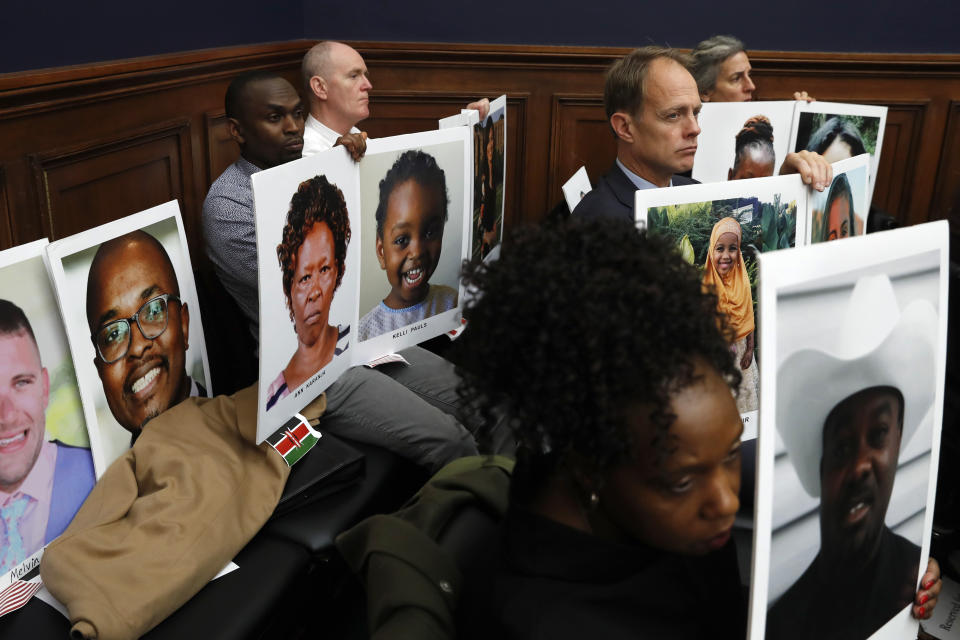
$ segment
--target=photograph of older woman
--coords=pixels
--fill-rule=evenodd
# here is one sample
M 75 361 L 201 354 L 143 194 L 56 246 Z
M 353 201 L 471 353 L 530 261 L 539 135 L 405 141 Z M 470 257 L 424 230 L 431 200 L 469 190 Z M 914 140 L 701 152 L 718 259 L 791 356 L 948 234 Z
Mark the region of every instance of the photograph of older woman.
M 862 225 L 855 215 L 854 200 L 850 182 L 846 174 L 838 174 L 834 179 L 830 187 L 823 210 L 814 210 L 811 222 L 811 243 L 817 243 L 835 240 L 862 234 Z
M 613 220 L 582 221 L 575 218 L 555 226 L 517 231 L 504 239 L 499 261 L 467 266 L 465 281 L 480 292 L 464 311 L 469 327 L 452 346 L 464 375 L 463 397 L 471 405 L 510 416 L 518 447 L 507 514 L 500 534 L 467 570 L 458 629 L 461 638 L 744 638 L 746 609 L 731 531 L 739 503 L 741 421 L 732 395 L 740 377 L 718 323 L 715 296 L 702 290 L 698 270 L 684 262 L 667 239 L 637 231 L 631 222 Z
M 420 150 L 409 150 L 400 155 L 379 184 L 379 203 L 376 210 L 376 255 L 381 269 L 385 271 L 390 290 L 387 296 L 361 318 L 359 336 L 361 342 L 456 307 L 458 290 L 445 285 L 432 285 L 428 282 L 439 262 L 449 202 L 445 175 L 433 156 Z
M 709 248 L 702 278 L 703 287 L 717 296 L 717 311 L 724 317 L 732 339 L 733 360 L 741 370 L 741 380 L 737 396 L 737 408 L 742 413 L 755 410 L 759 407 L 758 391 L 759 373 L 755 357 L 755 325 L 752 293 L 745 263 L 741 252 L 742 232 L 740 223 L 732 217 L 724 217 L 716 223 L 711 232 Z
M 503 198 L 503 147 L 502 142 L 503 130 L 502 126 L 498 128 L 491 115 L 487 117 L 482 127 L 478 127 L 474 134 L 480 137 L 480 153 L 477 157 L 474 213 L 475 231 L 472 256 L 483 259 L 499 241 Z
M 736 180 L 748 178 L 767 177 L 774 175 L 775 160 L 773 127 L 769 119 L 763 115 L 757 115 L 748 119 L 741 130 L 735 136 L 735 154 L 733 166 L 728 171 L 728 180 Z
M 282 272 L 283 289 L 297 341 L 297 348 L 287 365 L 270 385 L 267 396 L 267 410 L 300 386 L 348 348 L 350 326 L 330 325 L 329 316 L 333 297 L 343 278 L 347 249 L 351 234 L 347 209 L 342 192 L 323 176 L 316 176 L 301 183 L 292 198 L 283 232 L 283 240 L 277 247 L 277 254 Z

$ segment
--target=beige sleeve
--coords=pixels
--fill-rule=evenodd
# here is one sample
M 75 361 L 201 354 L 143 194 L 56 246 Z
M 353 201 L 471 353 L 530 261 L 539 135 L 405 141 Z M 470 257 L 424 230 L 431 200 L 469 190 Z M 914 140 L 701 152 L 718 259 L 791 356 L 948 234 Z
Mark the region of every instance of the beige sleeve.
M 284 460 L 265 443 L 256 447 L 256 385 L 231 396 L 208 399 L 190 398 L 149 422 L 131 450 L 112 464 L 94 488 L 68 529 L 47 548 L 41 564 L 41 576 L 50 593 L 67 606 L 74 633 L 104 640 L 139 637 L 185 603 L 236 555 L 272 514 L 290 472 Z

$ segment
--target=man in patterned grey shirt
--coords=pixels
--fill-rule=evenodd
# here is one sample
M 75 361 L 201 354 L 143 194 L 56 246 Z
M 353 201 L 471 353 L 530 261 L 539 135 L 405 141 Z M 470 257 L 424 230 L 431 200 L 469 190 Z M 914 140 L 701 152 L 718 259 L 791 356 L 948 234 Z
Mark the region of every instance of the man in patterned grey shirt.
M 241 155 L 212 185 L 203 205 L 203 229 L 206 251 L 222 283 L 237 302 L 250 323 L 253 336 L 258 337 L 258 292 L 256 236 L 250 175 L 301 157 L 305 113 L 302 101 L 293 86 L 283 78 L 270 72 L 256 71 L 240 75 L 230 83 L 224 100 L 230 134 L 240 145 Z M 458 422 L 457 378 L 450 363 L 417 346 L 400 352 L 411 365 L 389 364 L 376 370 L 361 366 L 351 368 L 327 389 L 327 411 L 319 426 L 333 434 L 382 446 L 435 471 L 452 459 L 477 453 L 473 436 Z

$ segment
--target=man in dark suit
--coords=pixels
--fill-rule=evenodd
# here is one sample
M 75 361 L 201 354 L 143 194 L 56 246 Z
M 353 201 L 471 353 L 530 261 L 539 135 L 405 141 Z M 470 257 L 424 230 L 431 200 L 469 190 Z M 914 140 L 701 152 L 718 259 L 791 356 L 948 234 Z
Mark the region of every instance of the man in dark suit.
M 607 73 L 604 94 L 606 113 L 617 142 L 617 156 L 615 165 L 580 202 L 574 210 L 575 215 L 587 218 L 609 217 L 634 220 L 634 195 L 636 190 L 692 184 L 697 182 L 680 174 L 692 170 L 700 128 L 698 122 L 701 100 L 696 82 L 688 70 L 690 63 L 687 55 L 669 48 L 649 46 L 635 50 L 613 64 Z M 789 153 L 779 173 L 800 173 L 805 183 L 821 190 L 830 184 L 832 173 L 830 165 L 814 152 Z

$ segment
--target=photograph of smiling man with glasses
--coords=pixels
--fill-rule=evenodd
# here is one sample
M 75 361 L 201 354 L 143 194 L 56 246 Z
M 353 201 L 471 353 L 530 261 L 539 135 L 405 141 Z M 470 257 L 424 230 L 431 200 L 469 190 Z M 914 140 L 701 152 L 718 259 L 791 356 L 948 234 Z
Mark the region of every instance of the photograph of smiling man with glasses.
M 91 433 L 91 444 L 98 474 L 130 446 L 150 420 L 190 396 L 207 396 L 208 380 L 204 342 L 190 264 L 175 201 L 51 244 L 48 253 L 66 324 Z
M 95 364 L 108 405 L 117 422 L 136 437 L 149 420 L 192 395 L 206 396 L 206 390 L 186 374 L 185 357 L 189 336 L 189 308 L 181 299 L 177 278 L 168 254 L 158 240 L 144 231 L 138 230 L 101 244 L 92 262 L 87 282 L 86 311 L 91 337 L 96 350 Z

